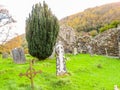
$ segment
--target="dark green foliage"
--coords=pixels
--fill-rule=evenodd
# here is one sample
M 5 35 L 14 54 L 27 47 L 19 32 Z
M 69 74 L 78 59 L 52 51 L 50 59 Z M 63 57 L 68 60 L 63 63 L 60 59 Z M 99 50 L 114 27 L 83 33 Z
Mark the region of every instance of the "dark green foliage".
M 100 28 L 100 32 L 103 32 L 107 30 L 112 28 L 116 28 L 118 25 L 119 23 L 120 25 L 120 21 L 116 20 L 114 21 L 113 21 L 109 24 L 107 24 Z
M 55 45 L 57 36 L 58 34 L 59 28 L 59 24 L 57 19 L 56 16 L 53 15 L 51 11 L 48 7 L 46 3 L 44 2 L 43 1 L 43 6 L 39 3 L 32 7 L 32 11 L 30 15 L 29 13 L 29 17 L 26 21 L 26 37 L 28 44 L 29 53 L 33 56 L 38 58 L 39 60 L 44 59 L 50 56 L 53 50 L 53 46 Z

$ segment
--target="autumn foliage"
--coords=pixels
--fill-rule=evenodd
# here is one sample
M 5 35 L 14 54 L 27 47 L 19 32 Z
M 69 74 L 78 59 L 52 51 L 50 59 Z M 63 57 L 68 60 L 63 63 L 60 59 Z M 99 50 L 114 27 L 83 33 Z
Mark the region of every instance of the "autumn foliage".
M 4 44 L 0 46 L 0 52 L 11 52 L 11 50 L 17 47 L 21 47 L 22 43 L 22 41 L 21 36 L 16 36 L 18 37 L 15 37 L 12 39 L 8 41 Z
M 93 8 L 89 8 L 85 10 L 84 11 L 70 16 L 63 18 L 60 22 L 60 24 L 65 24 L 72 27 L 78 32 L 85 31 L 85 32 L 89 32 L 93 30 L 97 30 L 95 31 L 99 32 L 99 28 L 103 27 L 106 24 L 112 23 L 111 22 L 116 20 L 120 20 L 120 2 L 116 2 L 118 3 L 113 3 L 100 6 L 98 6 Z

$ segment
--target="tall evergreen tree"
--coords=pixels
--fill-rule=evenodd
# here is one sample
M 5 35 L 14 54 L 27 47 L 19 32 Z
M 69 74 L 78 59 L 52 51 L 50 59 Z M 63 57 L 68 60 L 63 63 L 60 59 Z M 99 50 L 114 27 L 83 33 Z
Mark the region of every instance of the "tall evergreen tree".
M 42 60 L 48 57 L 52 54 L 53 50 L 53 46 L 55 45 L 57 36 L 59 31 L 59 24 L 57 19 L 55 15 L 53 15 L 50 9 L 49 7 L 48 9 L 48 5 L 45 2 L 44 0 L 43 5 L 41 5 L 41 3 L 33 5 L 32 10 L 30 15 L 29 13 L 29 18 L 26 19 L 26 37 L 28 44 L 29 53 L 33 56 L 39 58 L 37 59 Z

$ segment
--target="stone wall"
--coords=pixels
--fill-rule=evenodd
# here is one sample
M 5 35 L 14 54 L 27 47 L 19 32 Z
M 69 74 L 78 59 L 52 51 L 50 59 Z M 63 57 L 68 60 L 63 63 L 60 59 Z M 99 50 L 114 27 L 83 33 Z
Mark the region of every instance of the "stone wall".
M 87 47 L 89 42 L 90 42 L 92 37 L 90 35 L 86 34 L 85 34 L 82 36 L 78 37 L 76 41 L 76 45 L 73 46 L 76 47 L 79 54 L 80 53 L 87 53 L 88 52 Z
M 74 48 L 77 48 L 78 53 L 88 53 L 89 51 L 88 47 L 90 46 L 93 48 L 91 49 L 94 54 L 105 55 L 114 56 L 118 56 L 120 55 L 119 53 L 118 38 L 120 35 L 120 27 L 111 29 L 103 32 L 104 33 L 99 34 L 93 38 L 88 34 L 87 33 L 83 34 L 82 35 L 78 37 L 75 33 L 75 29 L 74 31 L 71 27 L 65 26 L 61 26 L 60 29 L 59 35 L 57 40 L 59 41 L 59 40 L 63 42 L 63 45 L 65 49 L 66 54 L 67 53 L 73 53 Z
M 64 25 L 63 25 L 61 26 L 60 27 L 60 31 L 59 32 L 57 41 L 62 41 L 64 48 L 66 53 L 71 53 L 74 47 L 73 46 L 76 41 L 76 37 L 75 30 L 72 28 L 68 26 Z
M 118 52 L 119 54 L 118 43 L 118 38 L 120 30 L 119 28 L 113 28 L 115 29 L 111 29 L 104 32 L 98 35 L 92 39 L 89 43 L 89 45 L 93 48 L 93 52 L 96 54 L 106 55 L 107 54 L 110 56 L 118 56 L 119 55 Z

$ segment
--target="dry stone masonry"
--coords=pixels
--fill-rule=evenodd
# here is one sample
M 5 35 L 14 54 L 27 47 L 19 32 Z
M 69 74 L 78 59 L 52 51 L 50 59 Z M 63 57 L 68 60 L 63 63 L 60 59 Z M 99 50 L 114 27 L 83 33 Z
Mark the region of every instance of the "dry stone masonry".
M 119 33 L 120 29 L 117 28 L 111 29 L 104 32 L 98 35 L 92 40 L 88 43 L 93 45 L 93 49 L 94 51 L 93 52 L 97 54 L 106 55 L 107 54 L 109 56 L 118 56 L 119 51 L 118 44 L 119 46 L 118 41 L 118 37 L 120 34 Z
M 110 56 L 119 56 L 120 58 L 120 39 L 119 41 L 120 33 L 120 26 L 117 28 L 110 29 L 101 33 L 94 37 L 91 37 L 89 34 L 85 33 L 84 33 L 81 35 L 80 36 L 76 35 L 75 30 L 74 30 L 70 27 L 63 25 L 60 27 L 60 31 L 58 37 L 58 42 L 59 40 L 63 42 L 64 50 L 65 48 L 65 53 L 74 53 L 74 48 L 77 48 L 77 52 L 80 53 L 90 53 L 92 57 L 93 54 L 105 55 Z M 87 48 L 90 46 L 92 48 Z
M 57 41 L 62 41 L 63 43 L 64 49 L 66 53 L 72 53 L 74 48 L 74 46 L 73 48 L 75 41 L 76 43 L 76 37 L 75 30 L 72 28 L 68 26 L 64 25 L 60 26 L 60 31 L 59 32 Z

